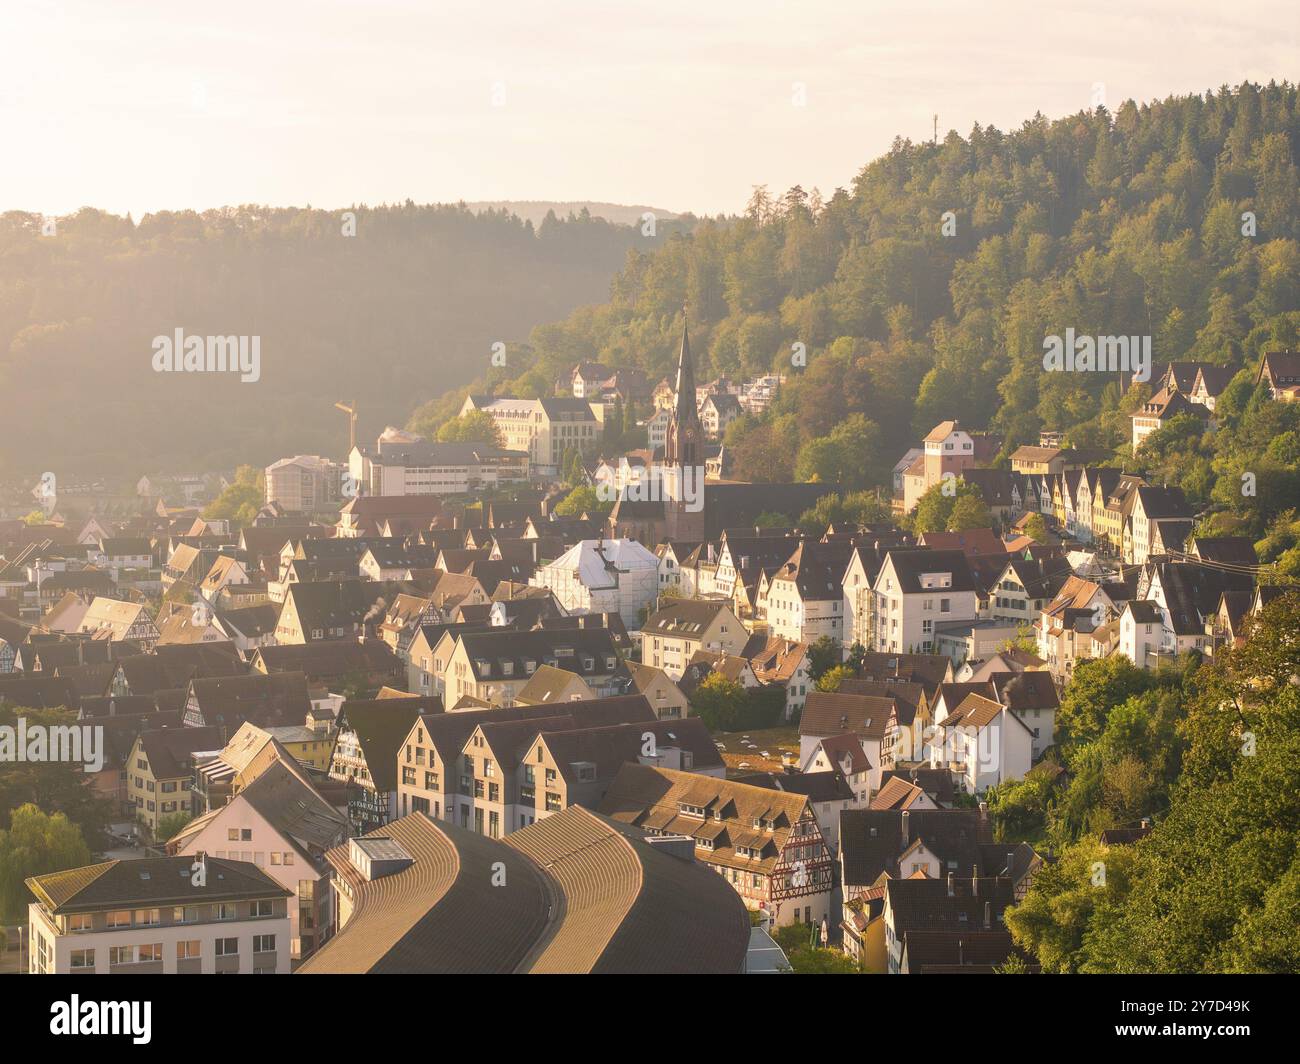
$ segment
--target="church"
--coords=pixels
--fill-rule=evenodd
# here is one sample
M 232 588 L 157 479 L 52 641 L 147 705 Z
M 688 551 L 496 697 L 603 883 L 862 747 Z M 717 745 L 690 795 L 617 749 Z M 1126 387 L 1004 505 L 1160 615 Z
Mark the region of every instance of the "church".
M 652 548 L 663 541 L 694 543 L 719 538 L 725 529 L 750 528 L 762 513 L 785 513 L 793 523 L 822 496 L 839 491 L 837 485 L 818 483 L 771 484 L 706 480 L 703 430 L 697 406 L 695 375 L 688 330 L 684 322 L 674 388 L 675 396 L 663 457 L 651 470 L 651 499 L 642 498 L 643 493 L 624 489 L 608 518 L 607 535 L 611 538 L 632 538 Z

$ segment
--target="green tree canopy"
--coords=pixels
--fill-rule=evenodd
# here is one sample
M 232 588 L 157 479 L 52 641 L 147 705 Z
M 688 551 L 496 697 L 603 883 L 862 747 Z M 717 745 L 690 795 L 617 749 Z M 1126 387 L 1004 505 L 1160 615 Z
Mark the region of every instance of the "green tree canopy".
M 24 882 L 30 877 L 88 865 L 91 861 L 90 851 L 78 827 L 62 813 L 47 814 L 34 804 L 26 803 L 12 810 L 7 829 L 0 829 L 0 905 L 6 921 L 15 922 L 25 920 L 27 903 L 32 899 Z

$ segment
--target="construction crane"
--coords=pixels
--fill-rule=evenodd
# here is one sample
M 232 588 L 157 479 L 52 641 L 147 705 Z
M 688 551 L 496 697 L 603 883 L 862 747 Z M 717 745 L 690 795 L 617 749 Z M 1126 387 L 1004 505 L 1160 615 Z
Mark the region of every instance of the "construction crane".
M 357 421 L 356 408 L 356 401 L 354 398 L 351 403 L 337 402 L 334 404 L 335 408 L 349 415 L 349 428 L 350 432 L 349 449 L 349 455 L 356 445 L 356 425 Z

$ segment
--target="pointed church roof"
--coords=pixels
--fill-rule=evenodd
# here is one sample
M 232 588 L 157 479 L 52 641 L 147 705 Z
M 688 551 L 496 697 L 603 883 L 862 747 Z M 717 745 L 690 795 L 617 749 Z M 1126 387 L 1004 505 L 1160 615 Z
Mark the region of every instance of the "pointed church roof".
M 683 321 L 683 332 L 676 378 L 676 418 L 679 424 L 698 416 L 696 404 L 696 388 L 693 361 L 690 348 L 687 322 Z

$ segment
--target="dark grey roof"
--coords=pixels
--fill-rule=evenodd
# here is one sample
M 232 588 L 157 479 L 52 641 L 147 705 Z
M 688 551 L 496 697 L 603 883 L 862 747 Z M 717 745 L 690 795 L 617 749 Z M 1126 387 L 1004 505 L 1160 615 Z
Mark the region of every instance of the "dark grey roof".
M 986 874 L 980 843 L 992 840 L 987 821 L 982 822 L 980 812 L 974 809 L 898 810 L 857 809 L 842 811 L 840 819 L 840 846 L 844 880 L 847 885 L 866 887 L 875 883 L 883 872 L 895 877 L 899 875 L 898 858 L 918 839 L 944 863 L 943 873 L 953 871 L 969 878 L 975 868 Z
M 207 874 L 203 885 L 196 885 L 192 874 L 193 856 L 116 860 L 28 878 L 26 885 L 58 915 L 142 904 L 153 906 L 192 904 L 197 901 L 289 897 L 293 894 L 252 863 L 207 857 Z
M 976 590 L 967 556 L 961 550 L 890 549 L 889 555 L 902 592 L 911 594 L 927 592 L 939 595 L 944 593 L 971 592 Z M 951 573 L 951 586 L 944 588 L 923 589 L 920 582 L 921 575 L 929 573 Z

